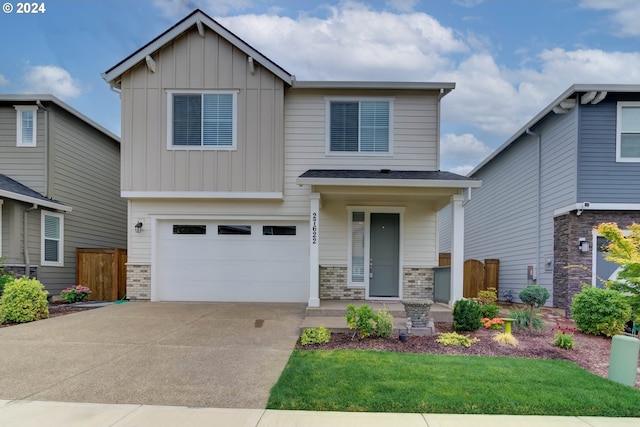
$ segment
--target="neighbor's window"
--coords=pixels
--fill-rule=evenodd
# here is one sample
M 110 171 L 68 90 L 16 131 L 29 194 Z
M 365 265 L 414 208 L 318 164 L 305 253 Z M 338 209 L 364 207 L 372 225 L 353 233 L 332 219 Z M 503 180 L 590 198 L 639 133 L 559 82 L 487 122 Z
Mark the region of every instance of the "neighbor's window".
M 64 219 L 63 215 L 57 213 L 42 211 L 41 218 L 41 264 L 45 266 L 63 266 L 63 247 L 63 225 Z
M 14 106 L 17 113 L 17 133 L 17 147 L 36 147 L 37 123 L 37 106 Z
M 328 100 L 328 111 L 329 121 L 327 128 L 329 153 L 380 153 L 389 154 L 391 150 L 391 100 L 361 100 L 357 101 L 347 100 Z
M 365 212 L 351 212 L 351 282 L 356 283 L 364 283 L 365 265 Z
M 218 225 L 218 235 L 251 235 L 251 225 Z
M 640 102 L 618 102 L 617 121 L 616 158 L 617 162 L 640 162 Z
M 169 130 L 168 134 L 169 140 L 169 149 L 221 149 L 232 150 L 236 148 L 236 108 L 237 92 L 195 93 L 179 93 L 169 92 Z

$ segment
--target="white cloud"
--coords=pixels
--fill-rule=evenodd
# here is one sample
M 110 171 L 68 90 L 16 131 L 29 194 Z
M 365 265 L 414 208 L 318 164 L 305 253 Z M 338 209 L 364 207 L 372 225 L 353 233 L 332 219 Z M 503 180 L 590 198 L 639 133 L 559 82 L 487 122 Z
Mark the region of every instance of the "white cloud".
M 0 74 L 0 86 L 7 85 L 9 84 L 9 81 L 4 75 Z
M 78 81 L 72 78 L 70 74 L 64 69 L 60 67 L 52 65 L 41 66 L 30 66 L 24 76 L 24 80 L 26 84 L 25 92 L 42 94 L 46 93 L 50 93 L 64 100 L 77 97 L 83 92 Z
M 461 174 L 465 174 L 471 170 L 474 166 L 468 165 L 476 165 L 489 155 L 492 151 L 486 144 L 479 140 L 474 135 L 467 133 L 460 135 L 449 133 L 442 135 L 440 144 L 441 150 L 441 161 L 442 169 Z
M 640 3 L 636 0 L 582 0 L 580 6 L 587 9 L 611 11 L 610 18 L 613 22 L 616 34 L 620 36 L 640 36 L 640 25 L 637 23 L 640 22 Z

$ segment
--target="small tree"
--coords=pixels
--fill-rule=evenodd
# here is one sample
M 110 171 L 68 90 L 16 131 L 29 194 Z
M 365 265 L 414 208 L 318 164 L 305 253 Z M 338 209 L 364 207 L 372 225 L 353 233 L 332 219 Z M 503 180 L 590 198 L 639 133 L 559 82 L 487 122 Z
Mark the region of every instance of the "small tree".
M 603 223 L 597 227 L 597 231 L 611 242 L 605 248 L 608 253 L 605 259 L 621 266 L 616 280 L 604 280 L 605 284 L 611 289 L 617 290 L 627 296 L 632 309 L 634 318 L 637 318 L 640 313 L 640 224 L 635 223 L 627 227 L 629 234 L 625 236 L 616 223 Z
M 531 332 L 533 325 L 533 320 L 534 312 L 535 308 L 539 307 L 545 304 L 550 296 L 550 294 L 547 289 L 541 286 L 537 285 L 530 285 L 525 288 L 519 293 L 519 297 L 525 304 L 529 306 L 530 313 L 529 316 L 529 328 Z

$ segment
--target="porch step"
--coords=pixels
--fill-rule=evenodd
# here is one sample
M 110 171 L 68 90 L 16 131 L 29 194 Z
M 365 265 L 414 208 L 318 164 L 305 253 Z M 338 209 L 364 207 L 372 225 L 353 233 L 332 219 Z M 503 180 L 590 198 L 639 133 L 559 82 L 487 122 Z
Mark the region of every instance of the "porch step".
M 347 327 L 346 319 L 342 316 L 307 316 L 302 323 L 300 328 L 300 332 L 309 327 L 325 327 L 333 333 L 347 333 L 354 332 Z M 402 332 L 407 332 L 406 317 L 394 317 L 394 321 L 393 319 L 394 327 L 393 334 L 397 335 Z
M 352 304 L 357 308 L 366 303 L 375 312 L 382 309 L 386 309 L 394 318 L 402 317 L 406 316 L 405 310 L 403 304 L 399 302 L 360 301 L 330 300 L 322 300 L 320 306 L 321 307 L 306 307 L 306 317 L 339 317 L 343 317 L 346 312 L 347 305 Z

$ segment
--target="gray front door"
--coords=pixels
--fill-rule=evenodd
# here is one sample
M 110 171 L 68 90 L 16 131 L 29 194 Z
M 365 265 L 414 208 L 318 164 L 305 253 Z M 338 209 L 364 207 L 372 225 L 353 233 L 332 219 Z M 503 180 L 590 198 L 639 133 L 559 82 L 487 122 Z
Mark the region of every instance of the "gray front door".
M 381 297 L 390 298 L 399 297 L 399 214 L 395 213 L 371 213 L 370 220 L 370 267 L 369 298 Z

